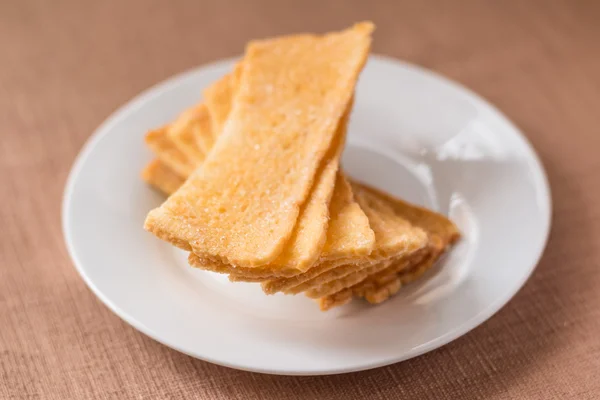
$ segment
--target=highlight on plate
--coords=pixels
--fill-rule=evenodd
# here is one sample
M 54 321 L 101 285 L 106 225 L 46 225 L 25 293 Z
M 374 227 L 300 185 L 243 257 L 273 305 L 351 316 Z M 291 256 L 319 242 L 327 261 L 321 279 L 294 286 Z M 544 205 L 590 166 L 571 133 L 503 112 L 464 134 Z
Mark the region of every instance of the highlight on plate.
M 243 58 L 231 72 L 203 91 L 203 102 L 183 111 L 180 116 L 167 125 L 147 133 L 145 141 L 156 157 L 142 171 L 143 180 L 169 196 L 162 205 L 148 213 L 144 228 L 161 239 L 189 252 L 189 265 L 200 269 L 228 275 L 232 282 L 259 282 L 265 293 L 303 294 L 315 300 L 324 311 L 362 297 L 374 305 L 387 300 L 403 286 L 423 275 L 460 236 L 456 226 L 444 216 L 392 197 L 346 176 L 340 166 L 340 156 L 344 148 L 347 125 L 352 110 L 355 86 L 370 49 L 373 24 L 364 21 L 345 30 L 322 35 L 302 34 L 250 41 Z

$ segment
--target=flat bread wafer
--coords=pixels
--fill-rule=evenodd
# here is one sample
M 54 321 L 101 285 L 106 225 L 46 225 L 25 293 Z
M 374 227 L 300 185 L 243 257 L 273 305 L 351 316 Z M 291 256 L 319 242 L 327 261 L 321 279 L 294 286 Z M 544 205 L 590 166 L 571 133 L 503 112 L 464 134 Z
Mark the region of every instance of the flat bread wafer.
M 169 195 L 178 189 L 185 180 L 167 167 L 159 160 L 155 159 L 148 164 L 143 170 L 141 175 L 143 180 L 155 188 L 167 195 Z
M 337 185 L 344 184 L 338 190 L 334 190 L 334 204 L 331 209 L 335 212 L 330 217 L 333 228 L 329 230 L 325 244 L 324 259 L 355 255 L 364 255 L 370 252 L 374 238 L 366 217 L 360 208 L 352 199 L 352 192 L 345 179 L 340 174 Z M 318 255 L 317 251 L 309 252 L 307 256 L 301 256 L 307 253 L 304 249 L 309 246 L 313 246 L 315 250 L 322 246 L 325 233 L 326 223 L 321 222 L 326 218 L 327 210 L 323 201 L 321 206 L 317 195 L 315 199 L 312 192 L 309 203 L 313 205 L 312 209 L 308 208 L 300 216 L 287 252 L 279 256 L 274 263 L 283 269 L 299 268 L 304 269 L 313 264 Z M 228 74 L 205 91 L 206 102 L 211 107 L 205 107 L 213 121 L 217 121 L 217 125 L 224 123 L 231 104 L 231 97 L 238 79 L 242 64 L 238 64 L 232 74 Z M 239 268 L 232 270 L 231 266 L 225 265 L 220 265 L 216 262 L 191 256 L 190 261 L 195 266 L 203 266 L 212 271 L 224 273 L 228 271 L 232 272 L 232 280 L 250 281 L 255 282 L 275 275 L 254 269 L 249 271 Z M 321 240 L 317 241 L 310 238 L 318 235 L 310 235 L 311 230 L 307 227 L 312 227 L 312 233 L 319 229 Z M 322 179 L 321 186 L 324 190 L 329 186 L 328 179 Z M 210 133 L 202 136 L 212 138 Z M 289 272 L 285 272 L 284 276 L 290 276 Z
M 302 204 L 306 200 L 319 164 L 330 146 L 339 121 L 350 100 L 358 74 L 364 64 L 370 43 L 371 24 L 364 23 L 342 32 L 322 36 L 304 35 L 254 42 L 248 46 L 239 87 L 232 110 L 218 141 L 204 163 L 161 207 L 150 212 L 146 221 L 146 228 L 164 240 L 193 251 L 201 257 L 208 257 L 236 265 L 253 266 L 264 265 L 275 260 L 292 233 Z M 234 164 L 224 160 L 240 160 Z

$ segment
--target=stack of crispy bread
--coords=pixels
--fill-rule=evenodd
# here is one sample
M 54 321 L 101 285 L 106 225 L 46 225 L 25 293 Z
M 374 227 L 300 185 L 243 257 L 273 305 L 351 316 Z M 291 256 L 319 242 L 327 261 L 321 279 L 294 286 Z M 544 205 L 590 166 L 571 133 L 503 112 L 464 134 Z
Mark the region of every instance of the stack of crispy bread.
M 398 291 L 402 285 L 423 275 L 459 236 L 456 226 L 443 216 L 396 199 L 346 177 L 339 164 L 345 141 L 347 124 L 352 108 L 355 85 L 368 55 L 373 27 L 371 23 L 360 23 L 346 30 L 322 35 L 296 35 L 249 42 L 243 58 L 232 72 L 205 89 L 203 102 L 182 113 L 175 121 L 146 135 L 146 143 L 157 157 L 142 172 L 143 179 L 169 196 L 163 204 L 148 214 L 144 227 L 161 239 L 189 252 L 189 263 L 194 267 L 228 275 L 231 281 L 260 282 L 265 293 L 303 294 L 317 300 L 322 311 L 347 303 L 354 297 L 362 297 L 371 303 L 380 303 Z

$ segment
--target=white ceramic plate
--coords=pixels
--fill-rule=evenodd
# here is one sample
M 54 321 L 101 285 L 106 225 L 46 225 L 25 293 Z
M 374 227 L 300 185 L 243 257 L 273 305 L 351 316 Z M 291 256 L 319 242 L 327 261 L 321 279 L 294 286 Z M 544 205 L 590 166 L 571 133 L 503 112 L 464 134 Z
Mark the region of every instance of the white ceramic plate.
M 199 101 L 201 89 L 232 69 L 233 60 L 223 61 L 179 75 L 149 90 L 119 109 L 95 132 L 75 162 L 65 192 L 63 208 L 63 228 L 68 249 L 81 276 L 96 295 L 120 317 L 155 340 L 191 356 L 235 368 L 275 374 L 328 374 L 361 370 L 399 362 L 439 347 L 461 336 L 493 315 L 516 293 L 530 275 L 543 251 L 549 230 L 551 206 L 547 180 L 538 158 L 519 130 L 489 104 L 471 92 L 443 78 L 414 66 L 382 57 L 371 57 L 360 79 L 343 164 L 348 174 L 393 194 L 448 214 L 458 225 L 465 236 L 457 247 L 422 280 L 406 287 L 390 301 L 375 307 L 358 302 L 323 314 L 312 301 L 302 296 L 264 296 L 257 284 L 230 284 L 225 277 L 187 267 L 186 255 L 141 229 L 146 213 L 164 199 L 139 179 L 140 170 L 152 157 L 142 142 L 145 132 L 174 118 L 181 110 Z

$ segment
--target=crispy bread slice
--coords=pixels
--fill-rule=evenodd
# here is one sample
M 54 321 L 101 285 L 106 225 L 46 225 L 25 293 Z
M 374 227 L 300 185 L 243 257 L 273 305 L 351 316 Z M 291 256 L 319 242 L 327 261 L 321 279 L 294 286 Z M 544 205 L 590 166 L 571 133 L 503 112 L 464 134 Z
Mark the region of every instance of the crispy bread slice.
M 219 140 L 204 163 L 161 207 L 150 212 L 146 221 L 146 228 L 161 238 L 186 249 L 191 249 L 199 256 L 237 265 L 254 267 L 272 262 L 279 254 L 292 233 L 302 204 L 306 201 L 320 162 L 331 144 L 340 119 L 349 102 L 360 70 L 364 64 L 370 45 L 371 24 L 364 23 L 342 32 L 321 36 L 303 35 L 253 42 L 248 46 L 236 99 Z M 224 160 L 238 160 L 234 164 Z

